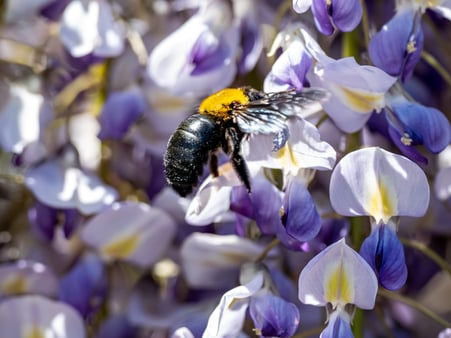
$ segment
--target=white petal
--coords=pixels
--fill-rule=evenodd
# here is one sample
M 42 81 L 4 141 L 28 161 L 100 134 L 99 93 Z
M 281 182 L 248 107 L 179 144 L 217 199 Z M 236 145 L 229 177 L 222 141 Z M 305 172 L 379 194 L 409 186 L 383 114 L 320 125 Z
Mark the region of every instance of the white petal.
M 195 338 L 191 331 L 187 328 L 186 327 L 182 327 L 178 329 L 171 335 L 171 338 Z
M 74 208 L 76 204 L 75 195 L 78 183 L 79 175 L 79 169 L 70 169 L 66 170 L 55 160 L 46 162 L 29 170 L 25 175 L 25 182 L 27 186 L 33 193 L 38 200 L 47 205 L 57 208 Z
M 248 283 L 237 287 L 225 293 L 221 298 L 220 302 L 210 316 L 205 330 L 203 334 L 203 338 L 218 337 L 234 337 L 238 336 L 243 327 L 246 312 L 248 305 L 248 298 L 260 290 L 263 284 L 263 274 L 259 273 Z
M 131 202 L 124 203 L 116 203 L 111 207 L 98 214 L 87 223 L 81 234 L 82 240 L 88 245 L 97 249 L 106 260 L 112 260 L 117 259 L 127 261 L 138 265 L 142 267 L 148 267 L 157 261 L 162 258 L 174 236 L 176 229 L 176 225 L 172 218 L 164 212 L 159 209 L 151 207 L 143 203 Z
M 188 284 L 193 287 L 216 289 L 227 287 L 236 282 L 239 272 L 240 266 L 245 262 L 254 260 L 261 254 L 263 247 L 254 243 L 250 240 L 233 235 L 218 235 L 202 233 L 193 233 L 184 242 L 181 249 L 181 254 L 183 267 Z
M 186 66 L 188 57 L 195 43 L 201 34 L 208 29 L 196 15 L 188 20 L 184 25 L 161 41 L 152 51 L 149 57 L 147 70 L 152 79 L 158 86 L 170 88 L 175 86 Z
M 444 168 L 438 171 L 434 181 L 434 190 L 435 194 L 439 200 L 444 201 L 445 201 L 451 197 L 451 167 L 447 167 L 449 168 Z
M 248 142 L 242 142 L 242 153 L 247 161 L 266 167 L 283 169 L 286 174 L 290 174 L 296 176 L 300 169 L 309 168 L 321 170 L 330 170 L 335 163 L 336 153 L 332 146 L 325 142 L 320 140 L 320 135 L 316 127 L 312 124 L 302 119 L 296 119 L 289 122 L 289 132 L 290 136 L 284 147 L 276 152 L 272 152 L 273 144 L 273 136 L 259 135 L 251 135 Z
M 302 303 L 319 306 L 324 306 L 329 302 L 335 306 L 338 305 L 354 304 L 363 309 L 373 309 L 378 287 L 377 279 L 372 269 L 360 255 L 347 245 L 343 238 L 325 249 L 313 258 L 305 267 L 302 271 L 299 278 L 299 298 Z
M 293 9 L 298 13 L 303 13 L 307 11 L 310 7 L 312 2 L 312 0 L 293 0 Z
M 101 1 L 99 4 L 99 16 L 97 24 L 98 38 L 96 46 L 94 50 L 94 54 L 101 57 L 113 57 L 117 56 L 121 54 L 124 48 L 124 33 L 123 29 L 114 19 L 112 11 L 110 6 L 107 2 Z
M 70 120 L 69 125 L 69 132 L 71 136 L 71 140 L 78 151 L 80 163 L 82 167 L 91 170 L 97 169 L 100 163 L 101 151 L 101 143 L 97 135 L 100 129 L 99 122 L 92 114 L 86 113 L 74 115 Z
M 230 196 L 233 186 L 241 185 L 241 183 L 230 163 L 226 163 L 219 168 L 219 177 L 214 177 L 210 174 L 199 188 L 188 208 L 185 218 L 186 222 L 192 225 L 207 225 L 213 222 L 217 222 L 224 220 L 223 216 L 229 210 L 230 204 Z
M 332 205 L 336 212 L 344 216 L 367 215 L 373 216 L 378 223 L 381 219 L 386 223 L 390 217 L 400 215 L 420 217 L 426 212 L 429 202 L 429 187 L 426 176 L 420 167 L 409 159 L 400 155 L 394 154 L 377 147 L 371 147 L 358 150 L 348 154 L 338 163 L 332 174 L 330 186 L 330 196 Z
M 40 133 L 40 122 L 39 120 L 41 108 L 44 101 L 42 95 L 33 93 L 20 86 L 12 86 L 10 90 L 10 98 L 7 104 L 0 112 L 0 145 L 4 151 L 20 153 L 26 145 L 38 140 Z
M 94 0 L 72 0 L 67 6 L 64 11 L 61 19 L 60 38 L 63 44 L 68 50 L 71 55 L 75 57 L 81 57 L 90 54 L 94 49 L 98 40 L 98 33 L 97 26 L 99 19 L 100 6 L 98 1 Z
M 97 176 L 86 173 L 80 171 L 76 196 L 75 195 L 76 206 L 82 213 L 87 215 L 95 213 L 99 211 L 105 207 L 110 205 L 117 199 L 118 195 L 115 189 L 104 184 Z
M 28 296 L 16 297 L 3 300 L 0 304 L 0 326 L 2 329 L 2 336 L 10 338 L 37 337 L 53 337 L 76 338 L 85 338 L 86 334 L 82 318 L 75 309 L 65 303 L 51 300 L 41 296 L 30 295 Z

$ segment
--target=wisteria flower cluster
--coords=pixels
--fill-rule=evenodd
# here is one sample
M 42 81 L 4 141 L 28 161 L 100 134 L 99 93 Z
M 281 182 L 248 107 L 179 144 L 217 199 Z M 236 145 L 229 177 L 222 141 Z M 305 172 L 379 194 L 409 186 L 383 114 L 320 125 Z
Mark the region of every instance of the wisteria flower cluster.
M 285 337 L 359 338 L 368 337 L 451 337 L 451 56 L 451 1 L 447 0 L 65 0 L 6 0 L 0 8 L 0 334 L 4 338 Z M 186 197 L 179 196 L 165 179 L 165 154 L 168 141 L 181 122 L 196 112 L 203 99 L 223 89 L 247 86 L 266 93 L 316 91 L 323 97 L 306 106 L 289 103 L 281 108 L 284 130 L 276 133 L 243 131 L 239 144 L 224 140 L 214 158 L 217 162 L 200 170 L 183 167 L 182 175 L 193 175 L 194 191 Z M 184 131 L 194 161 L 204 163 L 209 154 L 202 153 L 197 135 Z M 239 165 L 249 178 L 249 187 L 236 170 Z M 232 147 L 239 159 L 233 162 L 226 152 Z

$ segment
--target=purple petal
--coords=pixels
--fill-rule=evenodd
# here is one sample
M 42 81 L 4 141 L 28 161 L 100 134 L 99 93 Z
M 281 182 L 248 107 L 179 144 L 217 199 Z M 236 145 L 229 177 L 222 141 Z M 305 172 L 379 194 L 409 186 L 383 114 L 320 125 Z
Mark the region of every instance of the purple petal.
M 239 185 L 241 186 L 236 186 L 232 187 L 231 195 L 230 200 L 230 210 L 248 218 L 254 218 L 254 208 L 251 200 L 250 195 L 244 185 Z
M 403 247 L 391 226 L 382 224 L 372 231 L 371 235 L 365 239 L 360 250 L 360 254 L 370 265 L 377 274 L 379 281 L 383 287 L 389 290 L 396 290 L 400 288 L 405 284 L 407 277 L 407 267 L 406 267 Z
M 239 213 L 242 215 L 255 220 L 260 230 L 264 234 L 275 234 L 277 225 L 279 222 L 279 214 L 282 201 L 279 191 L 265 177 L 257 176 L 253 178 L 252 187 L 252 192 L 249 194 L 244 188 L 238 187 L 233 188 L 232 202 L 231 210 Z
M 65 8 L 69 3 L 72 0 L 54 0 L 46 5 L 45 7 L 41 8 L 40 13 L 42 16 L 50 20 L 54 21 L 58 21 L 63 13 Z
M 97 333 L 96 338 L 123 338 L 134 337 L 138 336 L 138 329 L 132 325 L 126 316 L 122 315 L 116 315 L 105 320 Z
M 392 76 L 400 76 L 403 81 L 411 75 L 414 67 L 419 60 L 423 44 L 424 37 L 419 20 L 419 15 L 413 10 L 401 10 L 371 39 L 369 47 L 370 56 L 374 64 Z M 413 49 L 409 53 L 408 46 Z
M 330 35 L 334 32 L 334 28 L 330 20 L 329 13 L 329 9 L 325 0 L 313 0 L 311 8 L 313 13 L 316 26 L 321 33 L 326 35 Z
M 99 309 L 105 298 L 107 289 L 107 280 L 103 263 L 94 255 L 90 255 L 81 261 L 61 280 L 59 294 L 59 299 L 73 306 L 85 318 L 89 317 L 92 314 Z
M 433 153 L 436 154 L 442 151 L 451 141 L 451 128 L 447 119 L 443 113 L 435 108 L 427 107 L 414 102 L 403 101 L 401 102 L 396 102 L 391 105 L 393 112 L 403 128 L 402 132 L 407 133 L 412 140 L 414 145 L 423 144 Z
M 223 62 L 228 53 L 227 46 L 224 40 L 216 38 L 212 32 L 208 31 L 203 31 L 199 36 L 192 48 L 191 53 L 188 57 L 189 62 L 194 65 L 191 75 L 200 75 L 208 72 L 220 66 Z
M 320 336 L 322 338 L 349 338 L 354 337 L 351 328 L 350 323 L 350 319 L 344 314 L 332 315 L 327 326 L 322 332 Z
M 310 240 L 316 236 L 320 230 L 321 224 L 321 219 L 311 196 L 306 186 L 303 182 L 293 179 L 292 179 L 288 185 L 285 195 L 284 202 L 284 213 L 282 217 L 282 222 L 285 226 L 287 234 L 299 241 L 306 241 Z
M 420 163 L 427 164 L 428 162 L 427 158 L 422 155 L 418 152 L 416 148 L 407 145 L 402 142 L 402 139 L 403 135 L 398 131 L 400 130 L 394 128 L 390 123 L 388 127 L 388 132 L 390 137 L 400 151 L 410 159 L 418 163 Z
M 265 79 L 264 84 L 264 90 L 267 92 L 273 92 L 291 89 L 295 89 L 298 91 L 302 90 L 306 81 L 306 75 L 312 64 L 312 59 L 306 51 L 301 41 L 295 40 L 290 45 L 286 51 L 277 59 L 272 68 L 271 71 Z
M 66 238 L 70 238 L 72 235 L 74 231 L 78 226 L 79 225 L 81 220 L 81 216 L 77 209 L 68 209 L 62 211 L 64 215 L 63 230 Z
M 48 241 L 52 240 L 54 236 L 55 227 L 58 221 L 57 218 L 57 210 L 37 201 L 32 208 L 30 208 L 28 213 L 28 217 L 33 229 L 38 235 L 39 237 Z
M 265 234 L 274 234 L 276 231 L 277 224 L 279 224 L 280 208 L 282 204 L 282 199 L 277 188 L 266 179 L 260 176 L 256 176 L 253 180 L 253 189 L 250 196 L 254 210 L 254 217 L 261 232 Z
M 252 16 L 245 16 L 242 20 L 240 28 L 241 34 L 241 55 L 238 61 L 238 70 L 240 74 L 244 74 L 250 71 L 255 65 L 258 59 L 261 54 L 262 48 L 262 36 L 260 30 L 260 24 L 256 17 Z
M 250 314 L 253 320 L 256 331 L 263 337 L 292 337 L 296 331 L 300 320 L 300 316 L 299 311 L 296 306 L 292 303 L 287 302 L 281 298 L 268 293 L 267 295 L 261 296 L 253 297 L 250 303 Z
M 114 139 L 121 139 L 125 134 L 133 123 L 143 114 L 146 107 L 146 102 L 141 92 L 136 87 L 128 90 L 120 92 L 114 92 L 109 95 L 103 107 L 101 114 L 99 118 L 101 126 L 101 130 L 98 137 L 102 140 L 111 138 Z
M 334 23 L 336 27 L 342 31 L 347 32 L 354 30 L 360 22 L 362 15 L 362 9 L 361 4 L 359 0 L 332 0 L 332 6 L 331 10 L 333 23 Z

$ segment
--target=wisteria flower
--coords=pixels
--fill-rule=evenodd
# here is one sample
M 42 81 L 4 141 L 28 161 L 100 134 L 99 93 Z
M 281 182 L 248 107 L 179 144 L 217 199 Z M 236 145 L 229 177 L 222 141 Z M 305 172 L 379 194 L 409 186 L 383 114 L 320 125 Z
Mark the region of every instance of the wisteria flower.
M 31 295 L 15 297 L 0 302 L 0 324 L 2 328 L 2 335 L 11 338 L 36 337 L 42 337 L 49 336 L 54 337 L 77 338 L 82 338 L 86 337 L 86 333 L 83 321 L 81 317 L 75 309 L 65 303 L 51 300 L 41 296 Z
M 388 131 L 390 136 L 393 141 L 404 154 L 413 160 L 418 162 L 427 163 L 427 159 L 419 153 L 414 146 L 423 145 L 432 153 L 436 154 L 442 151 L 451 141 L 451 127 L 449 122 L 445 115 L 437 109 L 431 107 L 427 107 L 415 102 L 409 101 L 402 97 L 396 97 L 390 100 L 386 108 L 386 115 L 389 126 Z
M 451 146 L 448 145 L 438 156 L 438 171 L 434 181 L 434 192 L 436 197 L 441 201 L 446 201 L 450 200 L 451 194 Z
M 108 261 L 121 260 L 126 261 L 144 268 L 153 264 L 163 257 L 171 242 L 175 234 L 176 225 L 173 219 L 163 211 L 157 208 L 151 207 L 143 203 L 133 202 L 122 202 L 113 204 L 89 220 L 82 231 L 81 236 L 83 242 L 97 250 L 101 257 Z M 151 247 L 151 252 L 147 249 Z
M 247 239 L 234 235 L 219 235 L 199 233 L 193 233 L 184 242 L 181 248 L 182 264 L 187 280 L 190 286 L 200 288 L 220 289 L 222 287 L 229 287 L 235 283 L 239 275 L 239 270 L 242 264 L 246 262 L 255 260 L 262 252 L 264 247 Z
M 359 1 L 355 0 L 347 1 L 349 0 L 335 0 L 331 1 L 319 0 L 293 0 L 293 8 L 297 13 L 305 13 L 311 6 L 316 26 L 320 32 L 326 35 L 330 35 L 337 29 L 346 32 L 354 30 L 362 19 L 362 7 Z
M 107 294 L 107 279 L 105 267 L 99 257 L 93 254 L 89 254 L 84 257 L 61 279 L 59 291 L 59 299 L 64 302 L 73 306 L 84 318 L 88 318 L 100 308 Z
M 232 25 L 232 9 L 226 1 L 217 0 L 209 2 L 204 2 L 198 13 L 193 16 L 184 24 L 158 44 L 153 50 L 149 57 L 147 70 L 151 78 L 157 85 L 166 89 L 175 94 L 201 96 L 215 92 L 227 86 L 232 82 L 237 70 L 235 59 L 238 43 L 238 28 Z
M 386 289 L 398 289 L 404 284 L 407 277 L 407 273 L 402 246 L 396 235 L 396 225 L 392 218 L 396 216 L 406 216 L 421 217 L 426 211 L 429 204 L 429 186 L 424 172 L 413 162 L 402 156 L 394 154 L 377 147 L 372 147 L 351 152 L 340 161 L 332 173 L 330 187 L 330 195 L 332 206 L 337 213 L 348 216 L 367 215 L 372 216 L 372 226 L 371 235 L 362 243 L 361 254 L 377 273 L 380 282 Z
M 326 306 L 327 312 L 327 325 L 321 334 L 322 338 L 331 337 L 352 337 L 351 324 L 355 307 L 363 309 L 370 309 L 374 308 L 378 286 L 376 276 L 366 261 L 356 252 L 346 244 L 345 240 L 341 239 L 328 247 L 317 255 L 304 267 L 299 277 L 299 298 L 303 303 L 318 306 Z
M 125 135 L 129 128 L 137 119 L 143 115 L 146 108 L 146 102 L 143 95 L 137 87 L 132 87 L 126 90 L 110 93 L 103 107 L 99 120 L 101 125 L 101 129 L 99 133 L 99 138 L 103 140 L 106 139 L 120 139 Z
M 226 292 L 221 298 L 219 303 L 210 316 L 203 337 L 230 337 L 239 335 L 243 326 L 247 308 L 255 326 L 254 331 L 257 335 L 264 337 L 291 337 L 296 332 L 300 319 L 299 311 L 295 305 L 274 294 L 271 290 L 271 280 L 267 271 L 263 267 L 260 269 L 253 263 L 243 265 L 240 277 L 240 285 Z
M 410 6 L 403 6 L 397 9 L 396 15 L 386 24 L 382 28 L 379 32 L 372 37 L 369 47 L 369 52 L 371 59 L 375 65 L 389 74 L 398 77 L 403 81 L 410 77 L 416 64 L 420 60 L 424 37 L 421 25 L 421 13 Z
M 317 62 L 311 72 L 306 76 L 312 86 L 321 87 L 327 89 L 332 95 L 330 99 L 322 104 L 324 109 L 339 128 L 346 132 L 354 132 L 360 129 L 369 119 L 373 111 L 380 111 L 385 105 L 385 94 L 392 86 L 396 82 L 396 78 L 390 76 L 376 67 L 359 65 L 354 58 L 344 58 L 335 60 L 327 56 L 321 48 L 305 30 L 301 30 L 303 38 L 305 39 L 305 46 Z
M 322 103 L 324 109 L 339 128 L 346 132 L 354 132 L 360 129 L 369 119 L 373 111 L 381 111 L 385 104 L 385 94 L 396 81 L 395 77 L 390 76 L 376 67 L 360 65 L 351 57 L 336 60 L 326 55 L 326 54 L 312 36 L 304 28 L 297 28 L 293 33 L 286 33 L 291 41 L 286 50 L 275 63 L 269 75 L 265 80 L 265 85 L 269 88 L 279 88 L 299 86 L 307 81 L 313 87 L 325 88 L 330 94 L 330 98 Z M 310 63 L 310 68 L 306 69 Z
M 78 58 L 85 56 L 91 53 L 99 57 L 112 57 L 120 55 L 124 48 L 124 33 L 123 28 L 115 19 L 111 8 L 108 2 L 104 0 L 74 0 L 68 4 L 63 13 L 61 21 L 60 38 L 63 44 L 72 56 Z
M 251 135 L 248 142 L 242 142 L 242 153 L 244 158 L 252 165 L 283 170 L 285 176 L 297 176 L 302 169 L 330 170 L 334 166 L 336 155 L 335 150 L 326 142 L 321 140 L 320 135 L 316 127 L 309 122 L 303 119 L 295 119 L 288 122 L 288 127 L 289 137 L 282 147 L 274 152 L 274 138 L 263 135 Z
M 97 212 L 107 206 L 112 204 L 117 198 L 117 192 L 112 188 L 106 185 L 96 176 L 88 172 L 83 171 L 75 166 L 67 165 L 64 160 L 53 159 L 29 169 L 26 173 L 25 183 L 39 201 L 49 206 L 60 209 L 77 209 L 84 214 L 92 214 Z
M 274 63 L 271 70 L 265 78 L 263 87 L 265 92 L 274 92 L 294 89 L 298 91 L 301 91 L 307 81 L 306 76 L 312 65 L 312 59 L 304 47 L 301 41 L 297 39 L 293 41 Z
M 41 121 L 44 110 L 49 111 L 49 107 L 44 98 L 40 93 L 35 93 L 20 85 L 12 85 L 9 90 L 9 98 L 6 104 L 0 110 L 0 147 L 5 151 L 9 152 L 20 153 L 24 150 L 25 146 L 38 140 L 41 134 Z
M 47 266 L 41 263 L 25 260 L 21 260 L 11 263 L 5 263 L 0 266 L 0 296 L 8 296 L 26 294 L 37 294 L 50 297 L 57 295 L 58 285 L 58 281 L 56 276 L 52 270 Z

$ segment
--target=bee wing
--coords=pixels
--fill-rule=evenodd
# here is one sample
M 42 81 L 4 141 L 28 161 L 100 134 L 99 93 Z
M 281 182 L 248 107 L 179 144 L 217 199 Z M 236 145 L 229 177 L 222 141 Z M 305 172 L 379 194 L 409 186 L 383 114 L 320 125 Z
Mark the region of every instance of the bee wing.
M 292 91 L 286 91 L 266 94 L 263 98 L 257 100 L 251 101 L 246 105 L 233 110 L 231 112 L 241 130 L 246 133 L 254 133 L 269 134 L 285 132 L 287 128 L 286 121 L 290 116 L 299 116 L 303 117 L 314 113 L 322 109 L 321 102 L 327 99 L 329 95 L 325 90 L 319 89 L 307 88 L 300 92 Z
M 259 105 L 254 105 L 250 106 L 246 106 L 243 110 L 233 110 L 232 113 L 235 118 L 240 130 L 246 133 L 252 133 L 271 134 L 278 133 L 287 128 L 286 124 L 287 116 L 269 106 Z
M 268 93 L 268 100 L 273 108 L 278 110 L 283 114 L 287 116 L 292 116 L 296 115 L 301 117 L 305 117 L 322 110 L 321 102 L 326 101 L 329 97 L 329 93 L 323 89 L 315 88 L 306 88 L 299 92 L 293 91 L 288 91 L 276 93 Z

